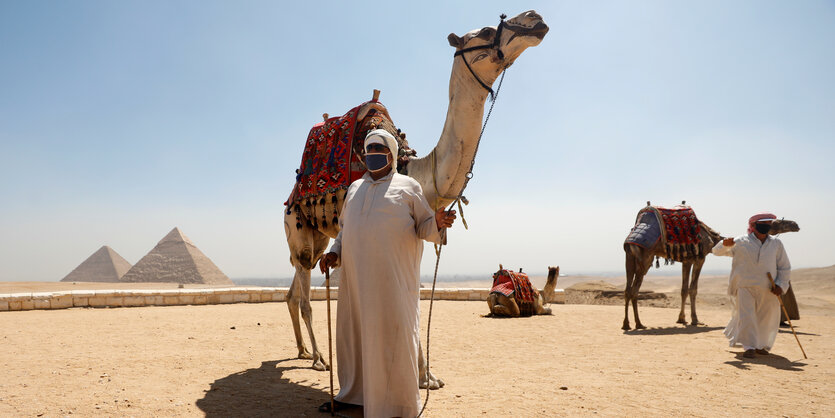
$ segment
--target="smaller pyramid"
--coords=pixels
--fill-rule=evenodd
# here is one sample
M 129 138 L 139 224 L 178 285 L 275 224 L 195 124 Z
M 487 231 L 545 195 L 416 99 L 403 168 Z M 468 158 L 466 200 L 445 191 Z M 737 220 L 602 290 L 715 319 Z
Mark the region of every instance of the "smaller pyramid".
M 119 282 L 119 279 L 128 272 L 131 267 L 130 263 L 108 246 L 105 245 L 95 252 L 71 272 L 60 281 L 65 282 Z
M 170 282 L 188 284 L 215 284 L 234 285 L 234 283 L 176 227 L 175 227 L 146 255 L 135 264 L 119 281 L 124 282 Z

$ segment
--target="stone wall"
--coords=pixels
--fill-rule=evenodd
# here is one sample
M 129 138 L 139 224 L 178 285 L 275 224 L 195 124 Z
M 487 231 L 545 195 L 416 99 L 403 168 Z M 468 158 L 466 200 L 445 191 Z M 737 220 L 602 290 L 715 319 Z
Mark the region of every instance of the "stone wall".
M 116 307 L 191 305 L 242 303 L 280 302 L 285 301 L 289 288 L 285 287 L 231 287 L 227 288 L 146 290 L 88 290 L 24 293 L 0 294 L 0 311 L 15 311 L 41 309 L 62 309 L 76 307 L 91 307 L 95 308 Z M 435 290 L 434 300 L 486 301 L 489 288 L 444 288 Z M 325 300 L 327 290 L 323 287 L 311 287 L 311 300 Z M 565 295 L 563 289 L 557 289 L 553 303 L 565 303 Z M 419 291 L 421 299 L 428 300 L 431 294 L 431 289 L 423 288 Z M 331 299 L 336 300 L 338 296 L 338 289 L 334 288 L 331 292 Z

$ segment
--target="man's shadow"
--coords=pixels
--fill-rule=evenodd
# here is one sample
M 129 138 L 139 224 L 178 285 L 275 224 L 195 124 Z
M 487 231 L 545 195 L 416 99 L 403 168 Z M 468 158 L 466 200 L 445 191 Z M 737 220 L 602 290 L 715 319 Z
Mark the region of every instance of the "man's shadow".
M 761 355 L 757 354 L 754 358 L 743 358 L 743 352 L 739 352 L 735 353 L 736 360 L 726 361 L 725 364 L 731 365 L 742 370 L 748 370 L 751 368 L 750 364 L 763 364 L 777 369 L 791 371 L 804 371 L 802 367 L 808 365 L 805 363 L 791 361 L 784 357 L 771 353 L 767 355 Z
M 317 407 L 330 398 L 327 387 L 319 388 L 293 382 L 282 376 L 285 371 L 303 368 L 298 366 L 280 367 L 278 363 L 295 359 L 264 361 L 259 368 L 242 371 L 219 379 L 213 382 L 203 398 L 196 401 L 196 406 L 204 412 L 206 417 L 253 416 L 314 416 L 318 414 Z

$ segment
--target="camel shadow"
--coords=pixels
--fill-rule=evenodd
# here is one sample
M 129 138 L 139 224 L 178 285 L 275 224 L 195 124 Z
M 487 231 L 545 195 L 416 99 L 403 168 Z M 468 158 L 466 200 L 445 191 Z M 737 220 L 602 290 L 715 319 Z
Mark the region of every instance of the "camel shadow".
M 221 417 L 238 416 L 257 417 L 318 415 L 317 407 L 330 398 L 328 388 L 316 388 L 291 381 L 283 376 L 285 371 L 306 368 L 297 366 L 281 367 L 279 363 L 294 359 L 288 359 L 262 362 L 261 367 L 241 371 L 219 379 L 213 382 L 203 398 L 196 401 L 196 406 L 204 412 L 206 417 Z
M 624 334 L 629 335 L 685 335 L 705 333 L 724 329 L 724 327 L 710 327 L 702 325 L 699 326 L 688 325 L 684 326 L 660 327 L 655 327 L 643 329 L 624 330 Z
M 776 369 L 799 372 L 805 370 L 801 367 L 808 365 L 805 363 L 791 361 L 784 357 L 772 353 L 767 355 L 757 355 L 753 358 L 749 359 L 743 357 L 743 352 L 734 353 L 737 360 L 727 361 L 724 363 L 730 365 L 742 370 L 748 370 L 751 368 L 750 364 L 760 364 L 772 367 Z

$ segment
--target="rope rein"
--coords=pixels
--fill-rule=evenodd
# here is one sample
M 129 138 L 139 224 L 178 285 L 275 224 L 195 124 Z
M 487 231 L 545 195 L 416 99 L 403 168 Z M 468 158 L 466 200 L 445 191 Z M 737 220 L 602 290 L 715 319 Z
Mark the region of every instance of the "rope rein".
M 446 230 L 442 231 L 442 243 L 434 245 L 436 257 L 430 301 L 426 337 L 427 344 L 426 353 L 425 375 L 427 382 L 426 395 L 424 403 L 417 417 L 421 417 L 427 407 L 430 391 L 429 379 L 430 371 L 430 335 L 433 306 L 440 258 L 442 249 L 446 241 Z M 462 195 L 473 175 L 473 169 L 475 160 L 482 137 L 501 88 L 506 71 L 508 67 L 503 68 L 499 84 L 494 94 L 490 93 L 492 97 L 491 104 L 479 135 L 469 170 L 465 177 L 465 181 L 461 190 L 448 209 L 449 211 L 457 203 L 460 212 L 463 225 L 468 229 L 464 216 L 461 201 L 468 205 L 469 201 Z M 433 185 L 435 190 L 436 208 L 440 194 L 438 190 L 435 175 L 437 166 L 435 148 L 432 152 L 433 176 Z

